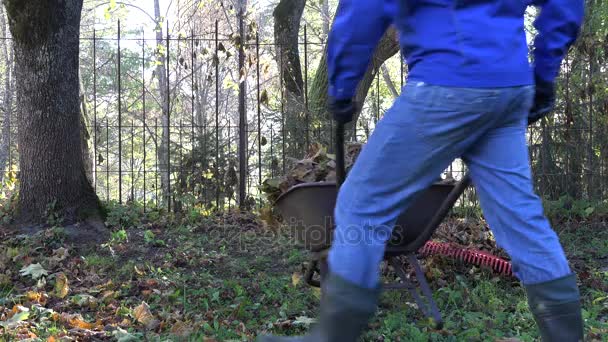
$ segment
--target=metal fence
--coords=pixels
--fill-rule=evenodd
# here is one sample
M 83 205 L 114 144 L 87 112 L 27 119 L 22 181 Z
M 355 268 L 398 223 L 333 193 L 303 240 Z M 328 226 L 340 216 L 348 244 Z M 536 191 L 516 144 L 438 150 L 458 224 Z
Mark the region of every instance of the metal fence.
M 249 206 L 261 205 L 265 199 L 259 188 L 264 179 L 282 175 L 293 161 L 303 156 L 304 152 L 290 150 L 291 141 L 286 135 L 287 122 L 283 80 L 278 76 L 276 47 L 271 40 L 255 36 L 239 45 L 233 36 L 222 34 L 217 22 L 210 27 L 186 34 L 178 33 L 146 38 L 141 32 L 124 32 L 119 23 L 115 37 L 101 37 L 96 33 L 81 38 L 81 74 L 90 139 L 90 177 L 100 198 L 105 201 L 140 202 L 146 207 L 163 206 L 169 209 L 231 207 L 240 203 Z M 529 136 L 536 183 L 541 195 L 552 198 L 568 195 L 580 198 L 604 198 L 608 182 L 605 151 L 606 125 L 581 103 L 576 103 L 586 118 L 575 125 L 559 123 L 550 126 L 544 123 L 531 129 Z M 399 89 L 406 81 L 406 70 L 398 54 L 386 62 L 388 71 L 379 70 L 371 87 L 352 140 L 364 141 L 393 99 L 388 79 Z M 333 138 L 330 119 L 309 116 L 308 99 L 310 82 L 323 53 L 324 41 L 310 38 L 305 27 L 299 41 L 304 81 L 304 126 L 299 128 L 307 144 L 321 139 L 330 145 Z M 5 111 L 3 123 L 9 120 L 9 133 L 7 170 L 17 170 L 18 160 L 14 111 Z M 464 166 L 457 160 L 447 171 L 457 178 L 463 172 Z M 471 193 L 466 197 L 469 203 L 476 203 Z

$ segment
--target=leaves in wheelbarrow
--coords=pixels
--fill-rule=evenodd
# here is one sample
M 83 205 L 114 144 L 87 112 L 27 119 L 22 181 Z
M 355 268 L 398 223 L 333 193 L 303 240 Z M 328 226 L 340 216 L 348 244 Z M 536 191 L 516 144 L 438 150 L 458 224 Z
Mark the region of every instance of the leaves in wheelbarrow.
M 304 158 L 295 162 L 293 166 L 282 176 L 278 178 L 266 179 L 261 187 L 261 191 L 265 193 L 270 201 L 273 202 L 280 196 L 294 186 L 302 183 L 319 182 L 332 182 L 336 180 L 336 156 L 333 154 L 329 154 L 326 147 L 318 143 L 313 143 Z M 345 166 L 347 173 L 351 168 L 361 151 L 363 145 L 359 143 L 350 143 L 345 148 Z

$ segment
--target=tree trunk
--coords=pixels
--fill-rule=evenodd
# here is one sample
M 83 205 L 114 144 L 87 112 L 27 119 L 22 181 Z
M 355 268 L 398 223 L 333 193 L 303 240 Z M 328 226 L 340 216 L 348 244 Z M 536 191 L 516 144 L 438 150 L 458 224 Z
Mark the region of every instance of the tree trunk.
M 4 116 L 0 133 L 0 184 L 3 184 L 4 177 L 11 167 L 11 165 L 7 165 L 10 153 L 10 132 L 13 107 L 13 97 L 14 99 L 13 88 L 14 84 L 13 79 L 13 52 L 9 45 L 9 40 L 5 39 L 2 43 L 3 47 L 2 51 L 4 56 L 4 62 L 6 67 L 5 78 L 5 89 L 3 105 L 4 105 Z M 0 11 L 0 31 L 3 37 L 8 37 L 4 11 L 2 7 Z
M 305 143 L 310 123 L 306 118 L 302 73 L 298 45 L 298 38 L 300 22 L 305 4 L 305 0 L 281 0 L 274 11 L 275 25 L 275 44 L 277 48 L 277 60 L 281 78 L 284 84 L 285 110 L 285 125 L 287 143 L 293 145 L 287 155 L 297 159 L 301 158 L 305 148 Z M 321 133 L 314 138 L 325 144 L 330 142 L 329 116 L 326 110 L 328 98 L 328 84 L 326 50 L 324 51 L 308 93 L 309 106 L 308 111 L 310 121 L 315 123 L 316 127 L 312 131 Z M 390 28 L 382 38 L 377 47 L 369 67 L 359 85 L 355 99 L 360 103 L 364 102 L 370 87 L 381 65 L 400 50 L 395 28 Z M 348 139 L 352 139 L 355 127 L 347 124 Z M 356 113 L 357 118 L 360 113 Z
M 10 30 L 14 39 L 15 69 L 18 116 L 18 144 L 20 171 L 20 184 L 17 219 L 26 222 L 45 222 L 48 208 L 68 222 L 79 221 L 91 216 L 99 216 L 100 203 L 86 176 L 82 149 L 73 147 L 81 145 L 79 94 L 79 28 L 83 0 L 52 0 L 46 1 L 24 0 L 5 0 Z
M 239 144 L 238 148 L 239 160 L 239 179 L 238 183 L 239 195 L 238 203 L 240 208 L 246 210 L 247 182 L 247 167 L 248 161 L 247 154 L 248 142 L 247 135 L 248 127 L 246 103 L 247 82 L 244 80 L 239 80 L 239 129 L 238 138 Z M 245 16 L 247 5 L 247 0 L 239 0 L 238 5 L 239 8 L 237 17 L 241 42 L 246 42 Z M 245 49 L 244 44 L 239 44 L 238 49 L 238 63 L 240 73 L 245 74 Z
M 80 71 L 79 74 L 79 80 L 80 110 L 81 118 L 80 122 L 81 136 L 81 148 L 85 167 L 85 171 L 87 178 L 92 185 L 95 181 L 94 171 L 95 167 L 93 161 L 93 156 L 90 147 L 91 138 L 89 129 L 90 125 L 90 119 L 86 97 L 86 93 Z
M 321 134 L 319 138 L 325 144 L 329 143 L 329 139 L 330 129 L 326 126 L 329 122 L 330 116 L 327 112 L 328 98 L 328 83 L 326 51 L 325 50 L 316 72 L 315 77 L 309 91 L 309 109 L 312 117 L 326 125 L 322 125 L 320 130 Z M 371 60 L 371 63 L 358 86 L 355 98 L 358 103 L 362 104 L 365 100 L 378 71 L 385 61 L 396 54 L 399 50 L 399 45 L 397 36 L 397 32 L 394 28 L 390 28 L 382 38 L 377 47 Z M 360 110 L 356 113 L 354 122 L 346 126 L 346 130 L 349 134 L 348 139 L 353 139 L 354 129 L 353 125 L 360 114 Z
M 156 73 L 159 83 L 159 90 L 162 107 L 161 125 L 162 135 L 160 143 L 158 144 L 157 157 L 161 183 L 161 200 L 162 204 L 167 205 L 170 203 L 169 184 L 170 179 L 169 174 L 169 143 L 168 139 L 169 135 L 169 96 L 167 80 L 167 71 L 165 54 L 157 50 L 156 55 L 158 61 L 156 69 Z M 154 4 L 155 18 L 157 27 L 156 34 L 156 42 L 157 46 L 164 46 L 162 28 L 162 21 L 159 0 L 154 0 Z
M 299 158 L 306 148 L 306 138 L 309 124 L 306 119 L 304 95 L 304 84 L 300 59 L 298 38 L 301 20 L 306 0 L 281 0 L 275 9 L 273 15 L 275 20 L 274 29 L 274 42 L 277 50 L 276 59 L 283 86 L 284 108 L 287 149 L 287 156 Z
M 394 83 L 390 77 L 390 73 L 386 65 L 382 65 L 382 74 L 383 78 L 393 97 L 395 99 L 399 97 L 399 93 Z
M 323 25 L 323 39 L 327 39 L 330 29 L 330 21 L 331 21 L 329 9 L 329 0 L 322 0 L 322 9 L 321 13 Z

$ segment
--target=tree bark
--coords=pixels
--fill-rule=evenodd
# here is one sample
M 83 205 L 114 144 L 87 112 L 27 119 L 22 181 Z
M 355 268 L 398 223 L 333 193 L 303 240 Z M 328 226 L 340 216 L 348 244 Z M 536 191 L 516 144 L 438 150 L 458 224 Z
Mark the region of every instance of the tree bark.
M 73 147 L 81 145 L 79 94 L 79 37 L 82 0 L 50 0 L 46 1 L 26 0 L 4 0 L 8 16 L 10 30 L 14 40 L 15 66 L 18 118 L 18 144 L 20 172 L 20 182 L 17 219 L 23 222 L 45 222 L 48 208 L 64 219 L 64 223 L 80 221 L 93 216 L 98 218 L 100 206 L 98 199 L 86 176 L 82 149 Z
M 309 124 L 306 120 L 304 93 L 304 84 L 300 59 L 298 38 L 301 20 L 306 0 L 281 0 L 275 9 L 273 15 L 275 20 L 274 29 L 274 41 L 277 53 L 276 60 L 283 86 L 284 107 L 286 138 L 288 151 L 286 155 L 299 158 L 306 148 L 305 143 Z
M 319 138 L 325 144 L 329 143 L 329 137 L 330 131 L 326 126 L 329 122 L 330 115 L 327 113 L 328 93 L 327 55 L 325 50 L 316 72 L 315 77 L 309 91 L 309 109 L 312 117 L 324 124 L 320 128 L 321 135 Z M 385 61 L 396 54 L 399 50 L 399 45 L 397 36 L 397 32 L 394 28 L 390 28 L 381 39 L 375 51 L 370 64 L 366 72 L 357 89 L 355 99 L 358 103 L 362 104 L 365 100 L 378 71 Z M 354 124 L 360 113 L 361 107 L 355 116 L 355 120 L 346 127 L 349 136 L 347 138 L 352 139 L 354 132 Z

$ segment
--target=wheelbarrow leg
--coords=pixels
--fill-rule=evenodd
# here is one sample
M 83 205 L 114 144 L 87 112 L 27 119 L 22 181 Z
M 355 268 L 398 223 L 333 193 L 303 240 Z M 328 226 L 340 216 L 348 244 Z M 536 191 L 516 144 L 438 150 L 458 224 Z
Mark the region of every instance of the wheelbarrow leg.
M 321 285 L 319 281 L 313 279 L 316 272 L 318 268 L 318 265 L 319 261 L 315 259 L 311 261 L 311 262 L 307 267 L 305 275 L 305 280 L 307 284 L 313 287 L 320 287 L 320 284 Z
M 410 281 L 403 267 L 396 258 L 390 258 L 388 261 L 403 284 L 394 284 L 384 287 L 387 289 L 396 289 L 403 288 L 407 289 L 414 299 L 417 305 L 426 317 L 432 317 L 435 321 L 436 329 L 442 329 L 443 325 L 441 314 L 432 296 L 432 292 L 430 288 L 420 265 L 415 255 L 413 254 L 408 254 L 407 256 L 409 264 L 411 264 L 414 268 L 418 282 L 422 292 L 422 294 L 420 294 L 415 284 Z
M 328 260 L 327 262 L 327 257 L 322 257 L 320 261 L 319 262 L 319 271 L 321 279 L 321 283 L 326 279 L 329 271 Z
M 315 287 L 321 287 L 322 282 L 325 280 L 329 272 L 329 269 L 327 259 L 328 252 L 329 251 L 325 250 L 314 254 L 311 263 L 307 266 L 305 274 L 305 280 L 308 285 Z M 315 280 L 314 276 L 317 272 L 320 276 L 320 280 Z

